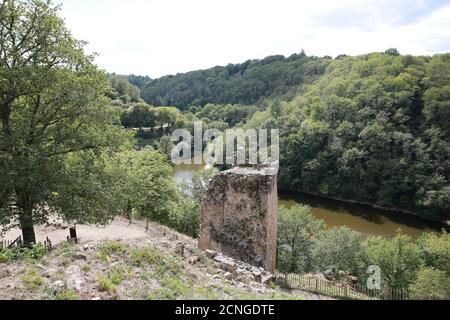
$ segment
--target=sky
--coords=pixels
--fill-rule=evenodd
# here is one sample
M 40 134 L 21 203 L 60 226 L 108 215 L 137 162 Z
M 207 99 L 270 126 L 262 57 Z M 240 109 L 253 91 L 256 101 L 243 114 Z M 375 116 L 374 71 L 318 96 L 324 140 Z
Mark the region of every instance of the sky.
M 61 14 L 70 30 L 77 39 L 88 41 L 87 51 L 99 53 L 96 62 L 102 69 L 120 74 L 148 75 L 152 78 L 233 63 L 242 63 L 249 59 L 258 59 L 277 54 L 290 55 L 304 50 L 309 55 L 323 56 L 327 55 L 335 57 L 340 54 L 356 55 L 383 51 L 394 46 L 403 54 L 428 55 L 450 51 L 450 0 L 313 0 L 309 1 L 291 0 L 53 0 L 62 5 Z

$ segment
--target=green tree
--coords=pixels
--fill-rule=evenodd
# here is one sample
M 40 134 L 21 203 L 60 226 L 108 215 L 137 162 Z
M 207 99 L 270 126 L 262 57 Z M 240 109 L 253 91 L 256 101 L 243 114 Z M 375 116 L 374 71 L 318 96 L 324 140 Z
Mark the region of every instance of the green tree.
M 198 172 L 194 172 L 190 183 L 184 182 L 179 186 L 183 195 L 182 206 L 183 210 L 180 214 L 177 230 L 190 236 L 196 238 L 198 237 L 200 229 L 200 212 L 203 200 L 208 188 L 210 182 L 217 173 L 218 169 L 212 168 Z
M 431 268 L 424 268 L 419 270 L 417 274 L 417 278 L 414 283 L 410 285 L 409 289 L 411 298 L 421 300 L 423 299 L 428 300 L 448 300 L 450 297 L 450 279 L 445 271 L 438 270 Z
M 169 159 L 171 159 L 171 154 L 174 147 L 174 144 L 170 136 L 162 136 L 157 143 L 158 147 L 158 150 L 163 154 Z
M 171 176 L 172 169 L 164 155 L 159 152 L 150 151 L 148 152 L 138 152 L 132 159 L 136 164 L 132 169 L 137 177 L 139 185 L 138 195 L 134 206 L 139 216 L 146 219 L 161 223 L 170 227 L 176 225 L 176 218 L 179 202 L 179 194 L 175 182 Z
M 410 237 L 399 234 L 393 239 L 387 239 L 380 237 L 369 237 L 363 244 L 365 251 L 367 261 L 367 265 L 376 265 L 381 269 L 382 285 L 394 289 L 407 289 L 409 285 L 415 281 L 417 272 L 423 263 L 421 256 L 419 247 L 412 241 Z
M 340 271 L 349 272 L 354 275 L 359 275 L 362 268 L 363 249 L 361 243 L 361 235 L 354 231 L 346 227 L 342 227 L 338 228 L 335 228 L 321 232 L 315 242 L 313 252 L 314 265 L 320 272 L 331 268 L 335 268 Z
M 313 217 L 310 207 L 297 205 L 290 209 L 282 208 L 279 209 L 278 229 L 278 241 L 277 245 L 278 251 L 277 261 L 278 269 L 283 272 L 296 273 L 310 270 L 312 266 L 312 251 L 314 243 L 314 236 L 324 229 L 324 225 L 322 220 L 318 220 Z
M 439 235 L 435 233 L 427 233 L 423 234 L 421 238 L 417 242 L 421 250 L 422 256 L 426 266 L 430 267 L 447 272 L 450 276 L 450 235 L 444 231 L 443 233 Z
M 66 165 L 72 155 L 82 158 L 91 152 L 98 154 L 122 141 L 122 131 L 112 124 L 117 115 L 107 107 L 106 93 L 108 89 L 106 77 L 93 63 L 93 57 L 85 55 L 83 50 L 84 42 L 74 39 L 64 25 L 64 21 L 58 15 L 58 8 L 45 1 L 10 0 L 0 3 L 0 111 L 1 125 L 0 148 L 1 152 L 0 161 L 1 190 L 0 200 L 2 224 L 17 219 L 22 230 L 24 243 L 35 243 L 34 223 L 47 220 L 49 211 L 65 215 L 58 207 L 62 197 L 71 196 L 69 185 L 72 179 L 82 179 L 87 178 L 82 174 L 68 174 Z M 81 216 L 71 215 L 69 216 L 82 222 L 92 211 L 86 207 L 86 212 Z M 88 195 L 90 191 L 86 188 L 79 196 Z M 56 194 L 59 201 L 53 201 Z

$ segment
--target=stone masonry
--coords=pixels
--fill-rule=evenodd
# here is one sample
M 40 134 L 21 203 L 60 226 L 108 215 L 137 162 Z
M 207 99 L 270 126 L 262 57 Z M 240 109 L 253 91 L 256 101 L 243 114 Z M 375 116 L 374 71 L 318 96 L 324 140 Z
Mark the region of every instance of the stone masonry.
M 277 191 L 277 169 L 270 167 L 238 167 L 219 173 L 211 182 L 202 206 L 201 229 L 199 244 L 200 250 L 214 250 L 257 267 L 261 267 L 270 272 L 275 273 L 277 226 L 278 196 Z

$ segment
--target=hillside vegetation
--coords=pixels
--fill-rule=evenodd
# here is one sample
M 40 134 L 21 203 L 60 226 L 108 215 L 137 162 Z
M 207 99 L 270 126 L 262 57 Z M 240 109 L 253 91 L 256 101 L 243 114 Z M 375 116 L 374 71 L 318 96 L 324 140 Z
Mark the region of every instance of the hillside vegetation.
M 424 217 L 445 221 L 450 216 L 450 54 L 436 55 L 432 57 L 401 55 L 393 48 L 383 53 L 375 53 L 354 57 L 341 56 L 336 59 L 311 57 L 301 54 L 286 58 L 279 56 L 251 62 L 172 76 L 151 81 L 141 88 L 143 98 L 149 103 L 175 106 L 183 110 L 187 109 L 186 118 L 203 120 L 206 126 L 221 129 L 243 126 L 250 128 L 278 128 L 281 133 L 281 158 L 280 187 L 287 190 L 305 191 L 321 195 L 350 200 L 401 210 L 415 212 Z
M 174 76 L 167 76 L 159 79 L 147 81 L 141 88 L 142 98 L 151 105 L 170 105 L 185 110 L 192 106 L 203 106 L 208 103 L 221 104 L 262 104 L 265 99 L 277 96 L 285 98 L 295 95 L 299 84 L 312 82 L 316 78 L 323 73 L 330 60 L 327 58 L 307 57 L 304 52 L 300 54 L 295 54 L 287 58 L 283 56 L 271 56 L 261 60 L 249 60 L 242 64 L 230 65 L 223 67 L 216 67 L 211 69 L 191 72 Z M 136 76 L 130 79 L 136 80 Z
M 173 300 L 181 299 L 198 300 L 208 299 L 217 300 L 240 299 L 249 300 L 314 298 L 314 295 L 294 294 L 282 290 L 275 285 L 267 285 L 253 280 L 251 272 L 244 272 L 232 274 L 223 270 L 220 264 L 209 258 L 203 253 L 197 250 L 196 242 L 166 229 L 163 234 L 162 228 L 152 224 L 147 237 L 135 239 L 93 242 L 89 241 L 79 244 L 61 243 L 49 253 L 43 246 L 36 246 L 33 250 L 17 249 L 0 252 L 0 299 L 51 300 Z

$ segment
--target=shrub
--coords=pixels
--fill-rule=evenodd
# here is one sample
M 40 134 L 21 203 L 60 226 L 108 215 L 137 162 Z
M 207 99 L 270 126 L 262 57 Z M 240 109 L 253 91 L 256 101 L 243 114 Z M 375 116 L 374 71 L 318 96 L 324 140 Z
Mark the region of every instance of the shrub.
M 431 268 L 423 268 L 418 271 L 416 281 L 409 287 L 411 296 L 411 298 L 416 299 L 427 299 L 434 300 L 439 299 L 446 300 L 450 299 L 450 279 L 447 275 L 445 271 L 438 270 Z
M 111 292 L 115 292 L 117 288 L 115 284 L 107 277 L 103 276 L 99 276 L 98 279 L 98 287 L 100 291 L 103 291 L 111 293 Z
M 107 261 L 109 261 L 112 255 L 114 254 L 118 256 L 122 256 L 126 254 L 128 246 L 119 242 L 115 241 L 110 241 L 112 242 L 107 242 L 103 243 L 98 247 L 98 251 L 97 256 L 100 260 Z
M 38 273 L 36 269 L 28 269 L 21 277 L 22 282 L 24 283 L 28 290 L 32 290 L 36 289 L 41 286 L 45 283 L 45 279 Z
M 154 249 L 150 247 L 145 248 L 135 249 L 131 251 L 131 258 L 130 260 L 132 264 L 136 266 L 140 266 L 144 264 L 152 264 L 156 262 L 159 258 L 159 256 L 158 252 Z
M 366 261 L 367 265 L 377 265 L 381 270 L 382 285 L 394 289 L 406 289 L 415 280 L 417 272 L 422 263 L 420 248 L 412 241 L 410 237 L 399 234 L 393 239 L 387 239 L 380 237 L 371 237 L 366 240 L 363 245 L 365 249 Z
M 5 263 L 14 260 L 31 259 L 35 260 L 39 260 L 49 252 L 46 246 L 38 244 L 31 248 L 16 248 L 6 249 L 0 250 L 0 263 Z
M 314 235 L 320 232 L 324 227 L 323 221 L 315 219 L 311 212 L 310 207 L 297 205 L 290 209 L 282 208 L 279 210 L 278 231 L 278 257 L 277 261 L 278 267 L 282 272 L 291 272 L 295 273 L 307 271 L 312 268 L 312 252 Z
M 363 250 L 361 245 L 360 234 L 346 227 L 341 227 L 339 228 L 335 228 L 321 232 L 318 238 L 315 242 L 313 250 L 313 259 L 315 268 L 321 271 L 334 268 L 351 273 L 355 275 L 359 274 L 362 266 L 362 262 Z
M 81 298 L 78 293 L 77 293 L 73 291 L 64 291 L 59 293 L 58 293 L 55 298 L 57 300 L 81 300 Z
M 440 270 L 445 271 L 450 275 L 450 235 L 445 232 L 440 235 L 433 233 L 427 233 L 422 236 L 417 242 L 420 248 L 422 253 L 422 257 L 426 265 L 433 268 Z

